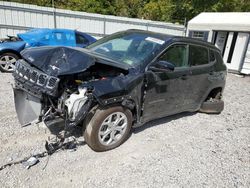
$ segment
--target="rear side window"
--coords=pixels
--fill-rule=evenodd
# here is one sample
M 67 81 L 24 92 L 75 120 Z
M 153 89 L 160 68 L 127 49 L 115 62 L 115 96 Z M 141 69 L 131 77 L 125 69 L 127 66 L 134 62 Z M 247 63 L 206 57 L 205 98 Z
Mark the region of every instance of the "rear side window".
M 190 45 L 189 48 L 189 62 L 191 66 L 195 66 L 208 64 L 209 63 L 208 56 L 209 58 L 208 53 L 208 49 L 204 47 L 192 45 Z
M 215 51 L 215 55 L 217 63 L 222 64 L 223 64 L 223 60 L 222 56 L 220 52 Z

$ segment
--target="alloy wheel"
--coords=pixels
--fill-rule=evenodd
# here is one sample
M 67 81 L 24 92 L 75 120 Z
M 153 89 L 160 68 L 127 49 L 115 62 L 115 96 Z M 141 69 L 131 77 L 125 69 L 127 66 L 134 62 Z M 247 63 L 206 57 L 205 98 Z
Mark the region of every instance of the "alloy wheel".
M 1 57 L 0 60 L 0 65 L 3 70 L 7 72 L 13 71 L 13 67 L 17 60 L 15 57 L 9 55 L 5 55 Z
M 102 123 L 99 130 L 98 137 L 99 140 L 101 144 L 108 146 L 112 145 L 116 143 L 122 138 L 125 133 L 128 126 L 128 120 L 125 114 L 121 112 L 115 112 L 111 114 L 110 114 Z

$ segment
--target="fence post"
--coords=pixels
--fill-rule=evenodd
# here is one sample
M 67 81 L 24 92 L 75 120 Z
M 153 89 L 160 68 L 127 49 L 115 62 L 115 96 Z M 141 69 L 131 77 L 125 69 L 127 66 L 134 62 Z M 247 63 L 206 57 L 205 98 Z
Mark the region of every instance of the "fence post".
M 54 28 L 57 28 L 56 17 L 56 11 L 55 7 L 54 0 L 52 0 L 53 16 L 54 22 Z
M 103 29 L 103 33 L 105 37 L 106 33 L 106 17 L 104 15 L 104 22 L 103 25 L 104 23 Z
M 188 23 L 187 22 L 187 18 L 185 16 L 184 25 L 184 38 L 186 36 L 187 32 L 187 27 Z

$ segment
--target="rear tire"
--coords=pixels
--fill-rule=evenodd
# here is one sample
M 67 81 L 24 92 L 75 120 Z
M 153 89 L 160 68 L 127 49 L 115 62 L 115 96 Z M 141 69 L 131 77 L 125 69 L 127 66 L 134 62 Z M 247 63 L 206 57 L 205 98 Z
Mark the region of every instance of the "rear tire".
M 201 106 L 199 111 L 204 113 L 215 114 L 219 114 L 223 111 L 224 107 L 224 101 L 220 99 L 213 99 L 203 102 L 203 104 Z
M 4 53 L 0 55 L 0 71 L 3 72 L 13 72 L 13 67 L 11 66 L 14 66 L 16 62 L 19 58 L 16 54 L 12 53 Z
M 119 146 L 126 141 L 129 136 L 132 125 L 132 115 L 131 111 L 120 106 L 114 106 L 116 107 L 111 107 L 107 109 L 96 109 L 95 113 L 89 122 L 86 126 L 86 128 L 84 132 L 84 138 L 89 147 L 98 152 L 107 151 L 115 148 Z

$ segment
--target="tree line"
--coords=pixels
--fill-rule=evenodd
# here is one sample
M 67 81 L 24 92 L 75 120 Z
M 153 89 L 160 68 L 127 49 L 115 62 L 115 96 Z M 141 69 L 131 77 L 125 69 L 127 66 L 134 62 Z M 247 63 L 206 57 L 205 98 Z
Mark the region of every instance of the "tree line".
M 78 11 L 82 11 L 91 13 L 95 13 L 109 15 L 122 16 L 134 18 L 147 19 L 158 21 L 177 23 L 183 24 L 185 19 L 188 20 L 192 19 L 195 16 L 202 12 L 250 12 L 250 0 L 54 0 L 54 5 L 56 8 L 67 9 Z M 14 2 L 25 3 L 51 7 L 53 0 L 9 0 Z

